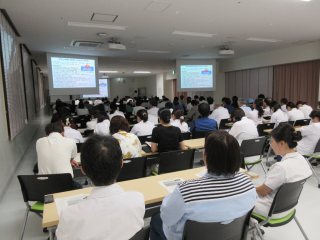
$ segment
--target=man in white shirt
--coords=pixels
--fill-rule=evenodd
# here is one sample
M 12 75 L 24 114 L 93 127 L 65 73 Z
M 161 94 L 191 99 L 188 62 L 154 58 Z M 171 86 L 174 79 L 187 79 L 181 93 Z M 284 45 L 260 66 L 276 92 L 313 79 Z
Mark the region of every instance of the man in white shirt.
M 287 113 L 289 122 L 290 121 L 294 121 L 298 120 L 305 119 L 304 114 L 301 110 L 297 109 L 294 103 L 292 102 L 288 102 L 286 106 L 287 108 Z
M 71 139 L 66 138 L 63 136 L 64 132 L 62 124 L 59 120 L 58 122 L 48 124 L 45 129 L 47 136 L 42 138 L 38 139 L 36 143 L 36 149 L 38 161 L 39 174 L 48 174 L 69 173 L 73 176 L 72 166 L 79 166 L 74 159 L 77 153 L 76 143 Z
M 282 98 L 280 101 L 281 109 L 283 112 L 287 112 L 287 108 L 288 100 L 287 98 Z
M 275 126 L 277 126 L 282 122 L 287 122 L 288 120 L 288 115 L 284 112 L 281 110 L 281 108 L 280 104 L 277 103 L 272 106 L 273 114 L 271 116 L 271 120 L 270 118 L 271 123 L 275 123 Z
M 92 181 L 96 187 L 94 188 L 89 196 L 78 203 L 67 207 L 62 210 L 56 233 L 58 240 L 74 240 L 72 239 L 83 240 L 87 239 L 96 240 L 127 240 L 134 236 L 144 225 L 143 219 L 145 211 L 144 197 L 141 193 L 130 191 L 126 192 L 115 183 L 122 166 L 122 152 L 119 144 L 117 140 L 111 137 L 93 136 L 86 141 L 82 147 L 81 158 L 81 165 L 84 172 Z
M 154 115 L 157 116 L 158 114 L 159 108 L 157 106 L 158 104 L 156 99 L 154 98 L 150 100 L 150 104 L 153 106 L 148 110 L 148 114 L 150 115 Z
M 320 138 L 320 111 L 312 111 L 310 115 L 312 121 L 310 125 L 302 127 L 299 131 L 301 132 L 302 138 L 303 139 L 298 142 L 297 150 L 300 154 L 304 155 L 311 154 L 314 152 L 316 145 Z
M 70 118 L 64 118 L 62 121 L 64 125 L 64 136 L 67 138 L 73 139 L 76 143 L 83 143 L 84 141 L 84 140 L 81 134 L 78 130 L 71 128 L 71 125 Z
M 297 108 L 303 112 L 304 114 L 304 118 L 306 119 L 310 118 L 309 116 L 312 111 L 313 110 L 311 106 L 307 105 L 307 103 L 306 102 L 298 101 L 297 104 Z
M 217 122 L 219 128 L 220 122 L 223 119 L 229 119 L 230 117 L 230 113 L 229 115 L 228 109 L 224 108 L 222 105 L 220 106 L 212 112 L 212 114 L 208 117 L 211 119 L 213 119 L 217 121 Z
M 237 140 L 240 146 L 241 146 L 242 141 L 245 140 L 256 138 L 259 136 L 258 133 L 257 128 L 254 121 L 245 117 L 245 112 L 241 109 L 235 109 L 233 116 L 233 119 L 235 122 L 229 132 L 230 135 L 234 136 Z

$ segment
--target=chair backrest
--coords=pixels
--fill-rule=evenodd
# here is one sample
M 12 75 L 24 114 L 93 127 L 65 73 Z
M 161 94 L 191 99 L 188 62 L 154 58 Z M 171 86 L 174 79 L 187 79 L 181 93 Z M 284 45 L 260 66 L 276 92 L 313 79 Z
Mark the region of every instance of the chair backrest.
M 304 185 L 307 179 L 304 179 L 299 181 L 290 183 L 286 183 L 281 186 L 277 192 L 274 198 L 268 215 L 272 217 L 272 214 L 281 213 L 285 211 L 289 210 L 295 207 L 298 203 L 298 201 Z
M 90 129 L 88 129 L 84 131 L 83 135 L 84 137 L 88 137 L 94 134 L 94 130 Z
M 151 142 L 150 141 L 152 137 L 151 135 L 147 135 L 143 136 L 138 136 L 139 140 L 140 140 L 141 144 L 144 144 L 147 140 L 147 142 Z
M 189 220 L 185 223 L 183 236 L 182 240 L 199 240 L 197 239 L 206 240 L 218 239 L 231 240 L 240 240 L 245 239 L 247 229 L 249 225 L 250 216 L 252 211 L 243 216 L 239 218 L 235 219 L 231 222 L 227 224 L 219 223 L 221 222 L 207 223 L 203 223 Z
M 135 158 L 125 159 L 123 161 L 123 166 L 117 179 L 117 182 L 135 179 L 145 177 L 146 167 L 146 157 L 137 157 L 139 158 Z
M 256 138 L 242 141 L 240 149 L 241 149 L 241 154 L 245 157 L 255 156 L 263 154 L 264 146 L 265 148 L 266 137 L 258 137 L 260 138 Z
M 320 138 L 317 143 L 315 148 L 314 153 L 320 153 Z
M 306 126 L 310 124 L 311 119 L 299 119 L 301 120 L 297 120 L 295 121 L 293 126 L 295 127 L 300 126 Z
M 159 168 L 158 172 L 159 174 L 173 172 L 183 170 L 190 169 L 193 167 L 194 155 L 194 149 L 189 149 L 191 150 L 183 150 L 166 152 L 160 153 L 159 158 Z
M 149 238 L 150 227 L 148 226 L 143 228 L 132 237 L 128 240 L 148 240 Z
M 225 125 L 232 122 L 231 119 L 221 119 L 219 126 L 219 129 L 229 129 L 232 127 L 230 126 Z
M 72 190 L 74 189 L 73 180 L 71 174 L 66 173 L 64 174 L 58 174 L 36 175 L 18 175 L 18 179 L 20 184 L 23 196 L 25 202 L 32 201 L 39 201 L 44 202 L 44 195 L 60 192 Z
M 183 140 L 187 140 L 191 139 L 191 133 L 189 132 L 186 132 L 182 133 L 182 136 Z
M 289 124 L 292 126 L 294 126 L 295 122 L 296 121 L 288 121 L 288 125 Z
M 76 143 L 77 149 L 77 151 L 78 153 L 82 151 L 81 150 L 83 143 Z
M 214 131 L 192 131 L 192 139 L 204 138 L 208 135 Z
M 275 125 L 275 123 L 267 123 L 263 124 L 259 124 L 257 125 L 257 129 L 259 136 L 268 136 L 269 134 L 265 132 L 264 131 L 264 130 L 269 129 L 273 129 Z

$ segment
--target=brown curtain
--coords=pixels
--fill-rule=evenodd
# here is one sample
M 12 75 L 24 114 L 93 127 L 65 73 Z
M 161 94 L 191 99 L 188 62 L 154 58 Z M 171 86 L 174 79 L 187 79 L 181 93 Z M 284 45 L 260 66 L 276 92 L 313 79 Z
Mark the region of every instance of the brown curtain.
M 320 60 L 311 61 L 298 63 L 289 64 L 274 66 L 273 87 L 273 99 L 280 101 L 279 100 L 284 97 L 291 101 L 295 102 L 299 100 L 306 102 L 314 108 L 316 108 L 318 100 L 319 86 Z

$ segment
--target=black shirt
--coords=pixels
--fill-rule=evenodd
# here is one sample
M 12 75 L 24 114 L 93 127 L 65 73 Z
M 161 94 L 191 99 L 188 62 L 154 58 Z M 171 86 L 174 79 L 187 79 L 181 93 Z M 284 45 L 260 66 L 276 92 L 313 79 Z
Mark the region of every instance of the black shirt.
M 151 142 L 159 144 L 158 145 L 158 152 L 164 152 L 178 150 L 180 149 L 180 142 L 183 141 L 182 135 L 180 129 L 177 127 L 171 126 L 165 127 L 161 125 L 159 125 L 153 129 L 152 134 Z

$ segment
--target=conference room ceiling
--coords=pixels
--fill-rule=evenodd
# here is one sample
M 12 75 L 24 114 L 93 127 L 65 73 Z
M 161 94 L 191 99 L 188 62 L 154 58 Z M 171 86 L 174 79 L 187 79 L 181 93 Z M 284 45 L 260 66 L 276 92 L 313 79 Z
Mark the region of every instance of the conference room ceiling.
M 101 56 L 108 63 L 112 58 L 124 65 L 153 62 L 161 64 L 168 61 L 167 65 L 178 58 L 193 59 L 221 58 L 218 53 L 220 46 L 227 45 L 236 51 L 234 57 L 242 56 L 305 43 L 320 40 L 320 0 L 305 2 L 298 0 L 199 0 L 195 1 L 183 0 L 85 0 L 0 0 L 0 7 L 6 9 L 21 36 L 21 42 L 26 43 L 41 65 L 45 65 L 44 53 L 49 52 Z M 103 42 L 102 46 L 97 48 L 70 47 L 71 42 L 76 40 Z M 107 42 L 114 37 L 128 48 L 124 51 L 109 50 Z M 116 26 L 126 30 L 105 29 Z M 98 36 L 97 33 L 105 33 L 105 36 Z M 270 42 L 261 41 L 265 39 L 272 41 Z M 255 41 L 247 40 L 254 37 Z M 203 36 L 189 36 L 194 34 Z

